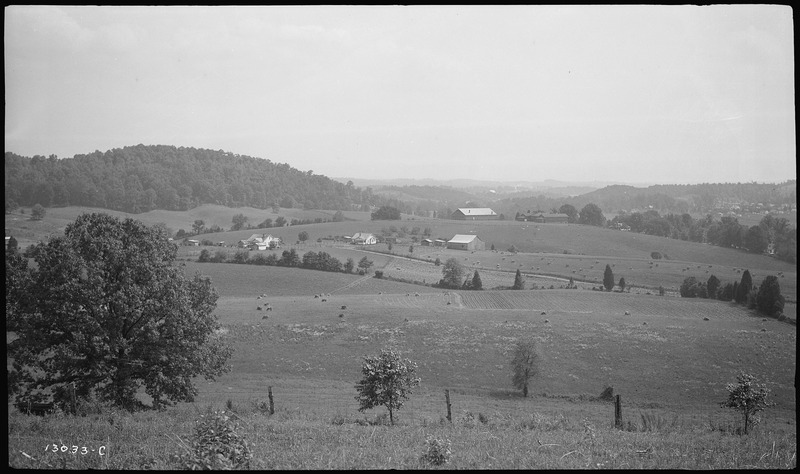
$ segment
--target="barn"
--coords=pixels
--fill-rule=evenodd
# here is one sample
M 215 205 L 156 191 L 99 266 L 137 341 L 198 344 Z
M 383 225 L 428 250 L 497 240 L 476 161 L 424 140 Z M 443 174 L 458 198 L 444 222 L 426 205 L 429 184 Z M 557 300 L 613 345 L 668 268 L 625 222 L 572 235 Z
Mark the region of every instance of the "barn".
M 496 220 L 500 217 L 490 208 L 459 208 L 451 214 L 451 219 L 458 220 Z
M 556 213 L 546 213 L 542 211 L 537 211 L 531 212 L 530 210 L 525 213 L 517 213 L 516 220 L 518 221 L 542 223 L 568 223 L 570 217 L 566 214 Z
M 485 243 L 479 239 L 476 235 L 469 235 L 457 234 L 447 242 L 447 249 L 466 250 L 485 250 Z

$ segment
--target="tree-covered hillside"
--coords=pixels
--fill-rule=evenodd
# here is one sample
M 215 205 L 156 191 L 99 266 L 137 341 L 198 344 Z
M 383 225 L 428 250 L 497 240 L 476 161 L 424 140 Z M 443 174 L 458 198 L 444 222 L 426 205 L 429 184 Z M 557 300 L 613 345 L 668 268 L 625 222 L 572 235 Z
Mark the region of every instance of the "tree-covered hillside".
M 42 205 L 46 207 L 73 205 L 96 207 L 135 213 L 157 209 L 184 210 L 203 204 L 217 204 L 232 207 L 247 206 L 264 209 L 275 206 L 314 209 L 370 210 L 364 206 L 388 204 L 387 199 L 372 194 L 370 187 L 363 190 L 349 183 L 343 184 L 324 176 L 298 170 L 288 165 L 225 151 L 161 145 L 140 145 L 60 159 L 40 156 L 25 157 L 5 152 L 5 207 Z

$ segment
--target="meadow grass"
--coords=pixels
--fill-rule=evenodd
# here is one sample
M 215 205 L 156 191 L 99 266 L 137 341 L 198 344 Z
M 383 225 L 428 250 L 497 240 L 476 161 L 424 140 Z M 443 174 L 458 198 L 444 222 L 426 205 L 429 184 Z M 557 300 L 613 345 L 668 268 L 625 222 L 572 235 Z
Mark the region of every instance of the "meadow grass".
M 374 416 L 375 424 L 363 423 L 361 418 L 342 416 L 322 417 L 294 411 L 278 411 L 271 416 L 256 412 L 228 412 L 238 425 L 237 433 L 246 439 L 252 454 L 250 469 L 420 469 L 437 467 L 424 461 L 427 437 L 449 441 L 452 454 L 444 468 L 461 469 L 796 469 L 796 431 L 771 425 L 760 426 L 746 437 L 713 428 L 713 424 L 692 419 L 676 418 L 672 422 L 629 431 L 611 428 L 611 421 L 583 416 L 578 408 L 561 406 L 554 413 L 538 412 L 515 416 L 491 412 L 458 416 L 450 423 L 440 418 L 409 422 L 400 416 L 396 426 L 380 424 L 382 416 Z M 158 413 L 143 412 L 132 414 L 112 412 L 82 417 L 51 415 L 43 417 L 28 416 L 12 411 L 9 415 L 9 466 L 17 468 L 92 469 L 174 469 L 179 467 L 173 456 L 183 453 L 190 444 L 193 422 L 207 408 L 186 405 Z M 107 446 L 103 457 L 92 451 L 86 455 L 45 451 L 52 443 L 92 447 Z

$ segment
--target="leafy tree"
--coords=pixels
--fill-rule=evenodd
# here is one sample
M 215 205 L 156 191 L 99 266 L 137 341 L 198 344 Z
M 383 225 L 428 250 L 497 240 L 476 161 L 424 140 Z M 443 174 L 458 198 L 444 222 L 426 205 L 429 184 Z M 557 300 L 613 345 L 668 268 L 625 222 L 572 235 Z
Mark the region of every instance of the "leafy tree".
M 333 222 L 341 222 L 345 220 L 344 215 L 342 212 L 343 211 L 336 211 L 333 216 L 332 219 Z
M 728 399 L 720 404 L 723 408 L 734 408 L 742 413 L 744 424 L 744 434 L 748 434 L 750 426 L 754 426 L 760 422 L 757 413 L 772 405 L 767 399 L 770 391 L 765 385 L 757 383 L 755 377 L 742 371 L 737 376 L 737 383 L 730 383 L 725 386 L 728 393 Z
M 360 259 L 360 260 L 358 264 L 358 268 L 362 270 L 366 273 L 368 273 L 370 268 L 373 266 L 373 261 L 370 260 L 365 256 Z
M 434 262 L 435 266 L 439 266 L 441 265 L 441 261 L 439 257 L 437 257 Z
M 174 263 L 178 248 L 170 243 L 163 229 L 149 227 L 134 219 L 121 220 L 105 214 L 82 214 L 65 228 L 64 235 L 37 245 L 32 253 L 37 266 L 10 265 L 12 289 L 7 291 L 7 328 L 19 337 L 7 345 L 8 357 L 14 361 L 9 377 L 17 381 L 18 401 L 46 398 L 47 390 L 59 398 L 68 384 L 74 384 L 79 397 L 90 397 L 93 393 L 102 399 L 129 409 L 142 407 L 135 394 L 141 385 L 152 399 L 153 408 L 193 399 L 197 392 L 193 379 L 201 375 L 210 380 L 227 371 L 231 349 L 214 334 L 219 327 L 214 312 L 217 296 L 209 280 L 197 274 L 190 279 Z
M 748 295 L 752 289 L 753 286 L 751 274 L 750 274 L 749 270 L 745 270 L 742 275 L 742 277 L 737 289 L 737 292 L 735 296 L 735 301 L 739 304 L 746 304 Z
M 452 258 L 447 259 L 443 267 L 442 272 L 443 277 L 440 281 L 438 285 L 444 288 L 458 289 L 459 288 L 464 277 L 464 269 L 457 259 L 450 257 Z
M 620 291 L 624 291 L 626 286 L 626 282 L 624 278 L 625 277 L 621 277 L 618 285 L 620 287 Z
M 420 384 L 420 378 L 414 377 L 417 364 L 408 359 L 402 359 L 398 353 L 389 349 L 383 349 L 379 355 L 365 357 L 362 369 L 363 378 L 355 387 L 359 395 L 355 398 L 360 404 L 358 411 L 362 412 L 379 406 L 384 406 L 389 410 L 390 424 L 394 424 L 393 413 L 402 407 L 405 401 L 412 393 L 412 389 Z
M 603 284 L 607 291 L 611 291 L 615 285 L 614 277 L 613 272 L 609 264 L 607 264 L 604 271 L 604 275 Z
M 278 216 L 275 220 L 275 226 L 278 227 L 283 227 L 285 226 L 287 221 L 286 220 L 283 216 Z
M 775 256 L 779 259 L 792 263 L 796 263 L 797 259 L 796 257 L 797 247 L 797 229 L 791 229 L 782 234 L 776 234 L 775 241 Z
M 277 264 L 281 266 L 293 267 L 297 267 L 301 265 L 301 261 L 299 256 L 294 248 L 288 250 L 284 250 L 280 259 Z
M 355 266 L 355 262 L 352 258 L 348 258 L 345 263 L 343 268 L 345 273 L 352 273 Z
M 298 235 L 298 237 L 299 241 L 305 243 L 306 239 L 307 241 L 309 237 L 309 235 L 307 231 L 301 231 Z
M 396 207 L 388 206 L 381 206 L 380 208 L 371 214 L 371 220 L 401 220 L 401 215 L 400 211 Z
M 595 204 L 589 203 L 581 209 L 578 222 L 585 225 L 602 226 L 605 224 L 606 219 L 603 214 L 601 209 Z
M 538 374 L 539 368 L 539 358 L 534 341 L 518 341 L 515 346 L 511 363 L 513 372 L 512 383 L 515 388 L 522 390 L 524 398 L 528 396 L 528 390 L 530 379 L 534 378 Z
M 706 282 L 706 286 L 709 298 L 716 298 L 721 282 L 716 276 L 712 274 Z
M 516 271 L 514 283 L 512 287 L 513 290 L 520 290 L 524 289 L 524 282 L 521 273 L 519 269 L 516 270 Z
M 700 289 L 701 283 L 697 281 L 696 277 L 688 277 L 684 279 L 684 280 L 680 288 L 680 293 L 681 297 L 698 297 L 700 294 Z
M 769 244 L 768 234 L 760 226 L 756 225 L 749 228 L 745 234 L 744 241 L 744 245 L 749 252 L 761 254 L 765 252 Z
M 785 301 L 781 294 L 778 278 L 774 275 L 770 275 L 765 278 L 759 287 L 756 299 L 758 309 L 763 313 L 769 315 L 774 315 L 782 313 Z
M 231 230 L 234 231 L 241 230 L 247 222 L 248 218 L 243 214 L 239 213 L 232 217 L 232 225 Z
M 37 203 L 33 206 L 31 213 L 31 220 L 41 220 L 45 217 L 46 213 L 45 209 L 41 204 Z
M 718 291 L 718 298 L 722 301 L 729 301 L 733 300 L 734 296 L 734 288 L 735 284 L 728 283 Z
M 199 219 L 198 219 L 193 222 L 192 229 L 194 234 L 201 234 L 205 228 L 205 224 L 203 220 Z
M 577 222 L 578 218 L 578 213 L 577 209 L 573 206 L 569 204 L 564 204 L 558 209 L 558 213 L 565 214 L 568 216 L 568 222 L 573 223 Z
M 211 261 L 211 254 L 209 250 L 207 249 L 202 249 L 198 258 L 198 262 L 207 262 Z
M 414 248 L 413 244 L 409 246 L 409 253 L 413 253 Z

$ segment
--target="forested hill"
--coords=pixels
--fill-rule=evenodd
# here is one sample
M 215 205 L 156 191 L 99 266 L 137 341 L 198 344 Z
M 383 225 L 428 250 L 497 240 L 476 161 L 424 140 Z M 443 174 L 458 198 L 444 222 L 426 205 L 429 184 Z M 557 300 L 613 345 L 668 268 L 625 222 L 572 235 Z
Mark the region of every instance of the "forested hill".
M 340 210 L 360 209 L 370 204 L 385 205 L 386 198 L 373 195 L 370 189 L 363 190 L 308 171 L 304 172 L 285 164 L 274 163 L 269 160 L 215 150 L 159 145 L 138 145 L 61 159 L 40 156 L 23 157 L 10 152 L 5 152 L 5 206 L 32 206 L 38 203 L 45 207 L 73 205 L 104 208 L 132 213 L 138 213 L 156 209 L 185 210 L 204 204 L 217 204 L 231 207 L 248 206 L 262 209 L 274 206 Z

